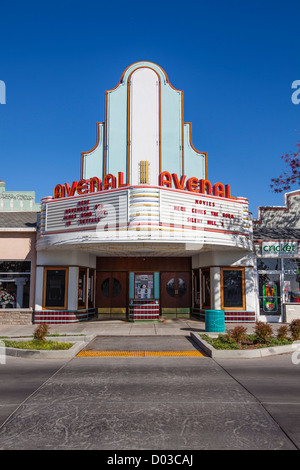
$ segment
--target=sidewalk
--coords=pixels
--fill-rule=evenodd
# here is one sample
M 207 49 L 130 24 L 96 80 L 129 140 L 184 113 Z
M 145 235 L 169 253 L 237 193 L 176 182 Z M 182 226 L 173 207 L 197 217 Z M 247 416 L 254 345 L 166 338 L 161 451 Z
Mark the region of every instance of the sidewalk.
M 109 336 L 120 335 L 128 336 L 131 335 L 146 335 L 150 336 L 159 335 L 190 335 L 190 331 L 199 332 L 205 332 L 205 323 L 194 319 L 168 319 L 153 323 L 136 323 L 118 320 L 104 321 L 95 320 L 95 321 L 82 322 L 69 324 L 57 324 L 49 325 L 51 334 L 69 335 L 69 334 Z M 32 335 L 37 325 L 0 325 L 0 337 L 23 337 Z M 247 333 L 253 333 L 255 328 L 255 323 L 225 323 L 225 331 L 241 325 L 247 328 Z M 271 323 L 274 333 L 275 333 L 282 323 Z

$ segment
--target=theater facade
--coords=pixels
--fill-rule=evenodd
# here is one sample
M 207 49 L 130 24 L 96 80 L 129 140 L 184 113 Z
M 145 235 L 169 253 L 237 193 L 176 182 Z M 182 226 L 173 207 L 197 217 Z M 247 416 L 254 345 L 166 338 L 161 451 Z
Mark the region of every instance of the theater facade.
M 258 312 L 256 259 L 253 249 L 252 222 L 246 198 L 232 194 L 229 181 L 211 181 L 208 174 L 207 153 L 194 148 L 192 141 L 192 124 L 184 121 L 183 106 L 183 92 L 174 88 L 161 66 L 148 62 L 138 62 L 128 67 L 123 73 L 117 86 L 105 92 L 105 120 L 96 125 L 96 143 L 92 150 L 81 153 L 81 173 L 76 181 L 68 181 L 68 175 L 64 175 L 54 188 L 53 196 L 43 198 L 37 236 L 36 285 L 34 323 L 65 323 L 86 320 L 97 314 L 98 319 L 157 320 L 161 317 L 187 317 L 193 313 L 203 320 L 207 309 L 224 309 L 226 322 L 254 322 Z

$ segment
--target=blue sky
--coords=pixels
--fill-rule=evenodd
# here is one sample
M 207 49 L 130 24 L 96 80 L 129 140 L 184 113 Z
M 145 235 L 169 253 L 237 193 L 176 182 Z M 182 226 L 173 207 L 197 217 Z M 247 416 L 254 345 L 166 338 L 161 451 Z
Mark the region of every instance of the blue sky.
M 104 91 L 116 86 L 124 69 L 134 62 L 145 60 L 157 63 L 165 70 L 173 86 L 184 91 L 184 120 L 193 124 L 193 143 L 197 150 L 208 152 L 208 177 L 213 182 L 231 183 L 233 195 L 248 197 L 255 218 L 258 205 L 283 205 L 283 196 L 272 193 L 269 188 L 270 178 L 279 175 L 284 168 L 280 155 L 295 149 L 300 136 L 300 106 L 292 103 L 292 82 L 300 79 L 300 5 L 298 1 L 235 0 L 197 1 L 193 0 L 179 1 L 101 1 L 53 0 L 49 2 L 17 1 L 1 2 L 0 57 L 0 79 L 6 83 L 6 105 L 0 105 L 0 150 L 1 166 L 0 179 L 6 180 L 6 190 L 35 190 L 37 200 L 52 194 L 54 185 L 80 179 L 80 152 L 90 150 L 96 142 L 96 122 L 104 120 Z

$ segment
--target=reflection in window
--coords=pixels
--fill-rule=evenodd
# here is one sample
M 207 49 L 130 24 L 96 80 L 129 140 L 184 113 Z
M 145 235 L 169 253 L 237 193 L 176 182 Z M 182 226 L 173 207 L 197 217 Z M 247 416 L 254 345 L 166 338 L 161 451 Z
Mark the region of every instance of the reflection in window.
M 117 297 L 120 294 L 121 290 L 121 285 L 120 281 L 114 278 L 113 281 L 113 297 Z
M 109 297 L 109 278 L 107 278 L 102 282 L 101 286 L 101 290 L 102 294 L 106 297 Z
M 186 284 L 183 279 L 179 278 L 178 281 L 178 297 L 182 297 L 186 292 L 187 288 Z
M 30 285 L 31 261 L 0 261 L 0 308 L 29 308 L 30 296 Z
M 112 283 L 112 297 L 117 297 L 121 292 L 122 288 L 121 284 L 119 280 L 115 278 L 113 278 Z M 108 298 L 110 295 L 110 283 L 111 279 L 110 278 L 106 278 L 102 283 L 101 286 L 101 290 L 103 295 Z
M 260 271 L 266 271 L 281 270 L 281 258 L 258 258 L 257 261 L 257 269 Z
M 295 302 L 300 304 L 300 259 L 288 258 L 259 258 L 257 261 L 257 266 L 259 271 L 264 271 L 263 273 L 259 272 L 259 290 L 260 306 L 261 312 L 271 311 L 276 314 L 280 314 L 281 310 L 281 292 L 282 294 L 282 301 L 285 303 Z M 272 285 L 272 283 L 275 283 L 273 287 L 274 291 L 274 302 L 266 302 L 263 297 L 269 297 L 263 294 L 263 286 L 268 284 Z M 278 274 L 270 273 L 270 271 L 275 271 L 279 271 Z
M 178 278 L 177 283 L 174 278 L 172 278 L 167 282 L 166 289 L 168 294 L 172 297 L 183 297 L 186 292 L 187 288 L 186 284 L 184 280 L 180 278 Z
M 243 309 L 244 290 L 243 283 L 243 270 L 223 270 L 223 302 L 224 308 L 239 308 Z
M 46 280 L 45 303 L 45 308 L 66 308 L 66 269 L 46 269 Z
M 300 259 L 284 259 L 284 279 L 283 283 L 284 301 L 288 303 L 293 302 L 300 303 Z
M 270 313 L 271 314 L 281 314 L 280 289 L 280 274 L 273 274 L 267 273 L 265 274 L 259 274 L 259 294 L 260 310 L 262 314 Z

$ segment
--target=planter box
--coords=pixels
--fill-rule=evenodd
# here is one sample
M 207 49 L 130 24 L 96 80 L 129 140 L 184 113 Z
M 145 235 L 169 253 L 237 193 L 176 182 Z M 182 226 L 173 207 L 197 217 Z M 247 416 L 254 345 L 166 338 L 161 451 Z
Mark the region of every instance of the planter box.
M 245 350 L 222 350 L 216 349 L 206 341 L 202 338 L 197 333 L 191 332 L 190 334 L 192 338 L 205 353 L 209 357 L 218 359 L 219 358 L 237 358 L 257 358 L 287 353 L 291 353 L 295 351 L 298 345 L 300 350 L 300 341 L 294 341 L 293 344 L 287 345 L 269 347 L 257 349 Z M 219 335 L 208 335 L 211 336 L 216 337 Z
M 81 351 L 86 345 L 89 342 L 94 338 L 94 334 L 90 336 L 64 336 L 56 337 L 47 336 L 45 339 L 60 342 L 64 342 L 73 343 L 73 346 L 67 350 L 44 350 L 22 349 L 17 348 L 5 347 L 5 355 L 10 356 L 28 358 L 37 358 L 41 359 L 46 358 L 63 358 L 67 359 L 73 357 Z M 5 339 L 13 341 L 27 341 L 33 338 L 31 337 L 15 338 L 11 337 Z

